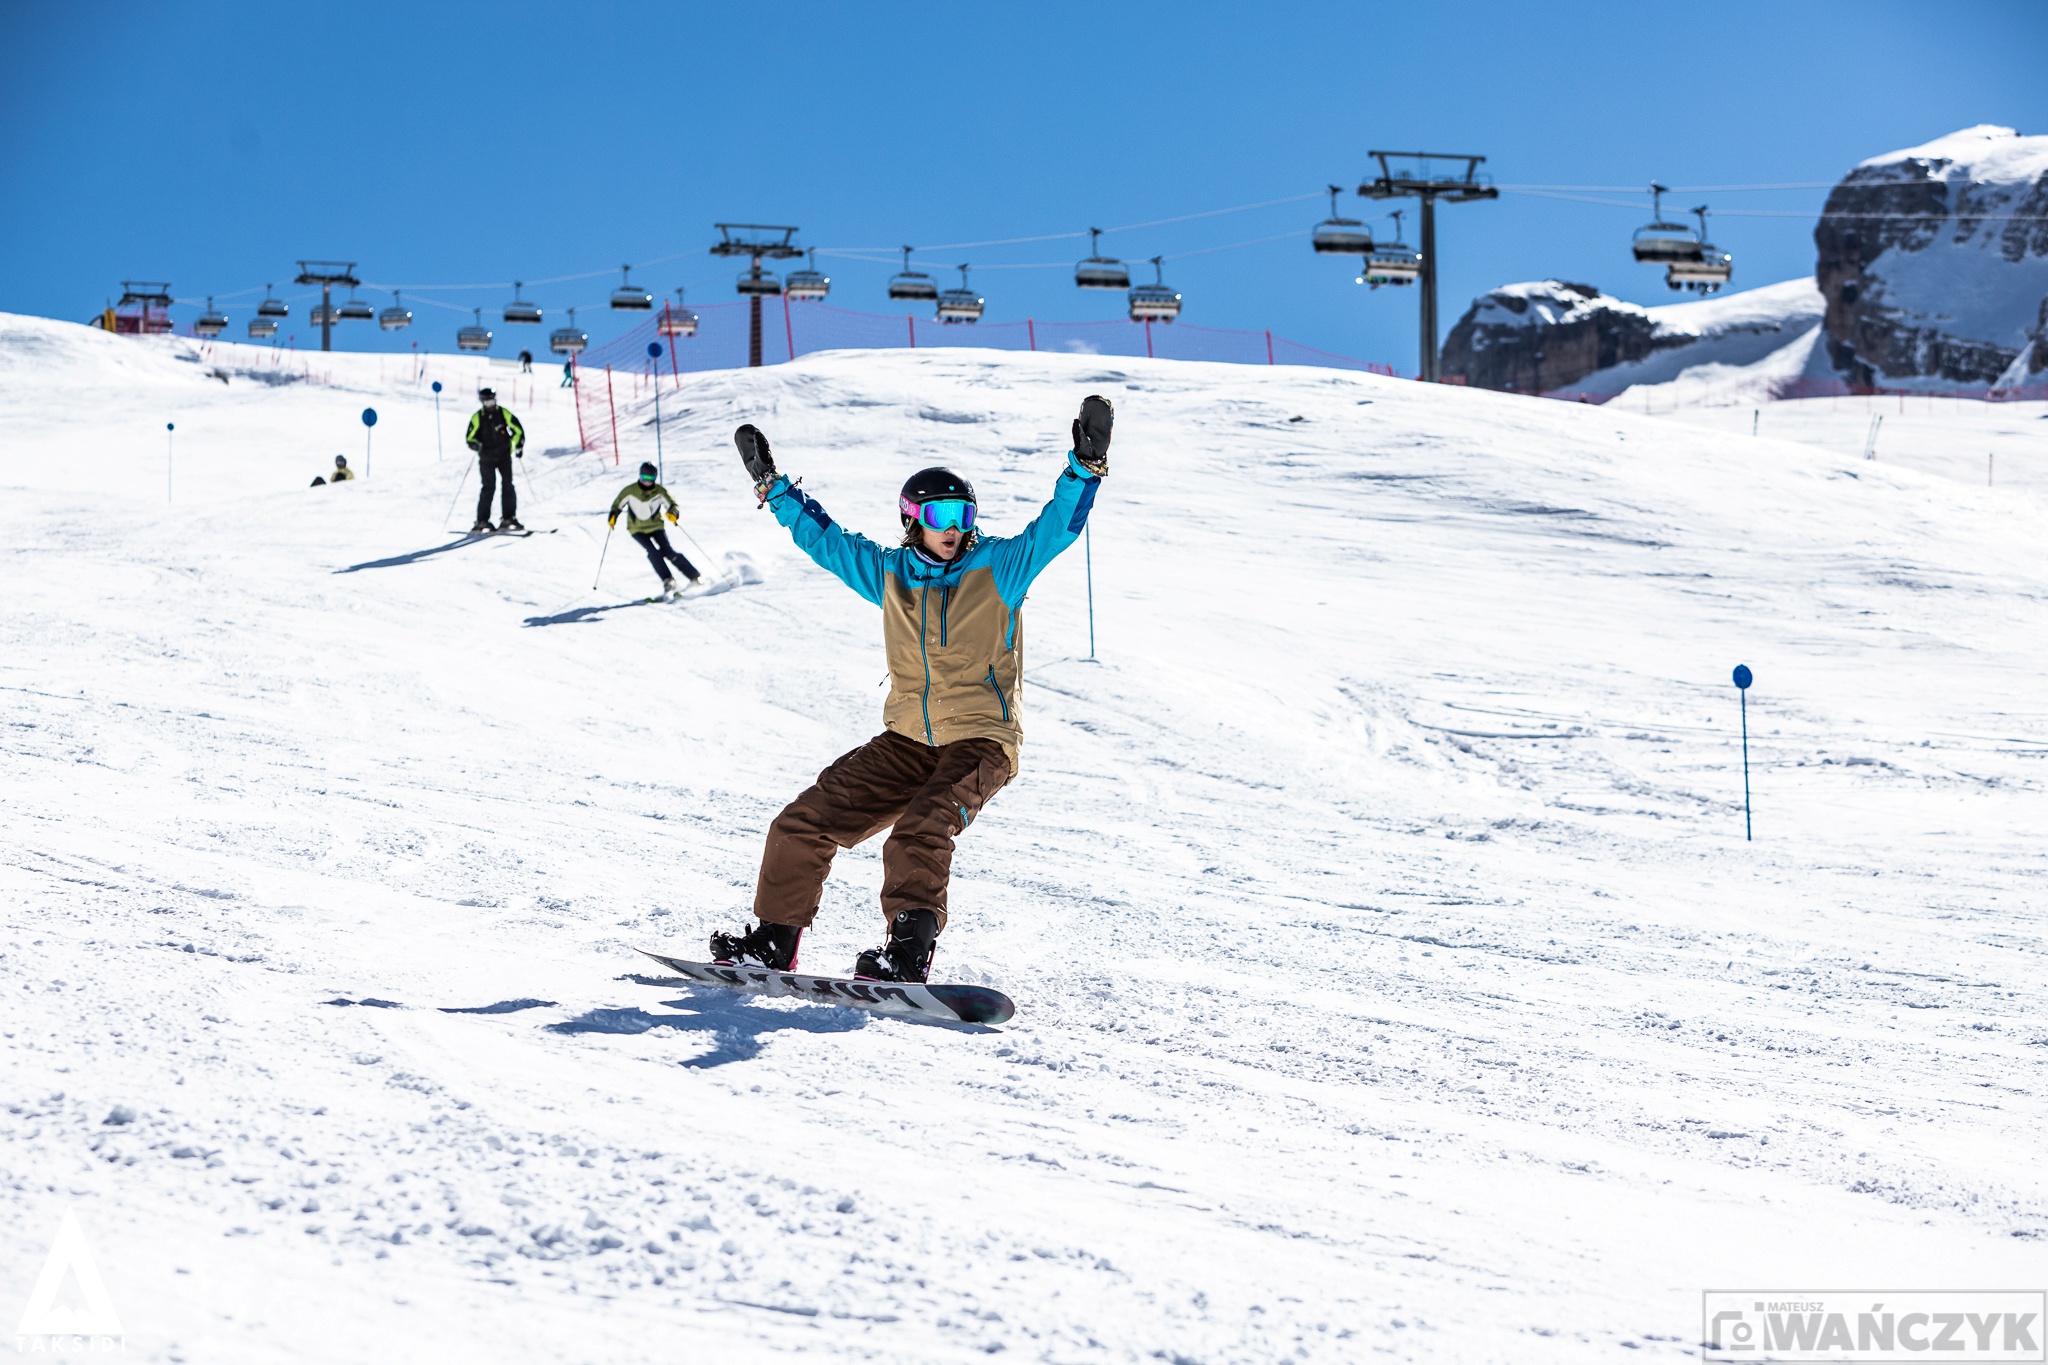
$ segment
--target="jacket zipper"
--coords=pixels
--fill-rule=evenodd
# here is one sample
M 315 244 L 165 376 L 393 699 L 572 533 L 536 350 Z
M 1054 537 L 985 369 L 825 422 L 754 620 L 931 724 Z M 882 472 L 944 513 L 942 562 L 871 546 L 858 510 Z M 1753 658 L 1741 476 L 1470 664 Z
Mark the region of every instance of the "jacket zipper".
M 924 688 L 921 701 L 928 745 L 937 746 L 932 732 L 929 708 L 929 700 L 931 683 L 928 650 L 928 604 L 929 588 L 927 584 L 920 592 L 920 653 L 925 675 Z
M 1001 718 L 1006 724 L 1009 718 L 1008 713 L 1007 700 L 991 666 L 988 671 L 986 680 L 995 692 L 1001 708 Z

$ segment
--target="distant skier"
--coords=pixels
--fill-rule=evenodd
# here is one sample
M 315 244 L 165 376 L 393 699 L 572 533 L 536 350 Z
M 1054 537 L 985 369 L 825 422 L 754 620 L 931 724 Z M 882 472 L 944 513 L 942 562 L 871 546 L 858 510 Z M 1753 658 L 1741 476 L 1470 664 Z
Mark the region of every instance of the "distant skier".
M 558 387 L 567 387 L 574 388 L 576 384 L 575 367 L 573 359 L 564 362 L 563 369 L 563 377 Z
M 468 447 L 476 452 L 481 488 L 472 535 L 489 534 L 493 529 L 489 516 L 497 479 L 503 478 L 502 518 L 497 531 L 524 531 L 516 516 L 517 497 L 513 482 L 512 458 L 523 457 L 524 429 L 512 412 L 499 406 L 494 390 L 486 386 L 479 391 L 480 407 L 469 421 L 465 439 Z
M 316 487 L 351 480 L 357 477 L 348 469 L 345 456 L 338 454 L 335 458 L 335 468 L 327 478 L 316 475 L 310 486 Z
M 615 496 L 608 518 L 608 526 L 615 526 L 622 508 L 627 511 L 629 533 L 642 547 L 663 585 L 664 593 L 672 598 L 681 592 L 669 570 L 670 563 L 679 568 L 692 586 L 700 582 L 700 576 L 689 560 L 671 546 L 662 522 L 664 514 L 670 523 L 679 524 L 677 505 L 657 479 L 657 468 L 652 462 L 642 462 L 636 482 L 628 485 Z
M 775 467 L 765 435 L 749 423 L 734 438 L 761 500 L 812 559 L 882 610 L 890 683 L 882 734 L 837 759 L 773 821 L 767 837 L 753 905 L 757 922 L 742 933 L 713 933 L 709 951 L 716 961 L 757 963 L 778 971 L 793 969 L 802 932 L 815 917 L 833 857 L 884 830 L 882 908 L 889 924 L 885 944 L 858 955 L 854 975 L 872 980 L 928 981 L 935 940 L 945 924 L 953 841 L 1016 772 L 1021 744 L 1021 606 L 1035 577 L 1081 534 L 1105 470 L 1114 414 L 1108 401 L 1090 395 L 1072 426 L 1073 445 L 1049 503 L 1019 536 L 986 538 L 976 528 L 976 503 L 969 481 L 944 468 L 925 469 L 905 482 L 897 504 L 904 532 L 900 545 L 888 549 L 844 529 Z
M 523 350 L 518 354 L 522 373 L 532 373 L 533 356 L 529 350 Z

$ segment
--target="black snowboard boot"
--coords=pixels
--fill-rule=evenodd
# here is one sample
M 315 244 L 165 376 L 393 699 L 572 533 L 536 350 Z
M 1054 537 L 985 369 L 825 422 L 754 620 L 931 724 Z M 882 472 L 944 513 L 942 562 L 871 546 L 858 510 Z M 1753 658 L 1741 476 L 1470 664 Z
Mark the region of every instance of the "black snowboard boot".
M 730 965 L 759 965 L 775 971 L 788 971 L 794 969 L 802 928 L 765 923 L 757 923 L 742 934 L 721 931 L 711 934 L 710 952 L 713 962 Z
M 522 532 L 526 529 L 515 517 L 507 516 L 501 522 L 498 528 L 499 532 L 517 533 Z
M 488 535 L 493 533 L 494 528 L 488 520 L 479 520 L 471 529 L 469 533 L 472 536 Z
M 857 958 L 854 975 L 860 979 L 925 983 L 928 979 L 939 925 L 938 913 L 930 909 L 920 908 L 901 912 L 891 924 L 888 940 L 884 945 L 862 952 Z

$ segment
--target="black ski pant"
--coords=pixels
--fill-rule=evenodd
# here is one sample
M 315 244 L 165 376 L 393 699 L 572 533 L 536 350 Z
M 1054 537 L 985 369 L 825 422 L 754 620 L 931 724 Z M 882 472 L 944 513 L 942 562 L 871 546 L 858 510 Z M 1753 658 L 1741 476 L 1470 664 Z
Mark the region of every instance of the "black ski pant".
M 649 532 L 631 532 L 632 538 L 641 545 L 658 575 L 667 583 L 673 578 L 666 565 L 671 563 L 681 570 L 686 579 L 694 581 L 700 576 L 688 559 L 670 545 L 665 528 Z
M 490 510 L 498 478 L 503 478 L 502 515 L 505 520 L 516 518 L 517 497 L 512 474 L 512 454 L 506 453 L 478 453 L 478 465 L 481 488 L 476 515 L 477 522 L 487 522 L 490 518 Z
M 1010 759 L 996 740 L 974 737 L 934 747 L 889 730 L 834 761 L 773 821 L 767 837 L 755 897 L 755 916 L 764 923 L 806 928 L 814 919 L 836 851 L 860 844 L 885 829 L 891 831 L 883 849 L 882 909 L 891 924 L 906 909 L 928 908 L 936 912 L 941 930 L 946 924 L 949 877 L 955 839 L 1012 776 Z

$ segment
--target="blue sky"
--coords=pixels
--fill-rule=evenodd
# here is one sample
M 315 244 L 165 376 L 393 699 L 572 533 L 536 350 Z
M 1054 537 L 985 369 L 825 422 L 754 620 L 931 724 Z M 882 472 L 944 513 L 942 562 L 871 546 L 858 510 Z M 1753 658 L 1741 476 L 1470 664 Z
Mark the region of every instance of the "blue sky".
M 0 310 L 85 319 L 129 278 L 168 279 L 182 298 L 287 282 L 298 257 L 354 258 L 366 279 L 436 285 L 539 279 L 670 257 L 635 274 L 656 293 L 686 284 L 694 302 L 732 300 L 733 268 L 702 253 L 716 220 L 791 222 L 819 248 L 980 241 L 1141 222 L 1307 194 L 1334 180 L 1354 217 L 1382 211 L 1353 195 L 1374 147 L 1480 152 L 1501 185 L 1706 186 L 1831 182 L 1857 160 L 1983 121 L 2048 133 L 2048 7 L 2034 0 L 1655 7 L 1638 3 L 1409 5 L 1278 4 L 786 5 L 108 4 L 0 5 Z M 1105 238 L 1105 249 L 1134 260 L 1163 252 L 1191 323 L 1256 329 L 1413 370 L 1416 291 L 1355 287 L 1355 263 L 1311 255 L 1306 234 L 1328 202 L 1309 200 Z M 1441 213 L 1444 329 L 1487 287 L 1546 275 L 1584 281 L 1645 304 L 1672 301 L 1656 269 L 1629 261 L 1626 239 L 1646 211 L 1518 194 Z M 971 259 L 992 320 L 1114 317 L 1120 296 L 1075 291 L 1067 269 L 995 269 L 1081 257 L 1086 239 L 942 252 L 930 266 Z M 1811 273 L 1811 218 L 1729 212 L 1811 213 L 1825 190 L 1680 194 L 1722 209 L 1713 236 L 1737 257 L 1737 288 Z M 392 339 L 357 324 L 338 333 L 347 348 L 448 348 L 466 316 L 426 302 L 499 308 L 509 289 L 414 291 L 415 328 Z M 826 258 L 837 305 L 886 313 L 886 265 Z M 528 290 L 549 310 L 601 300 L 616 276 Z M 620 326 L 599 307 L 579 316 L 598 340 Z

